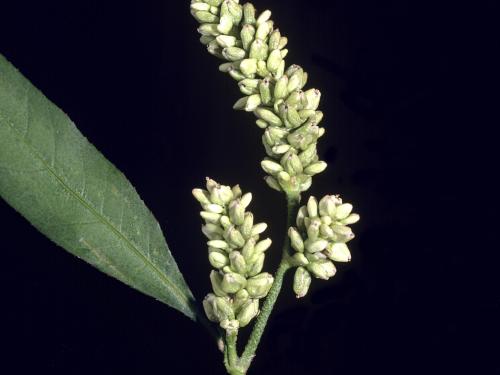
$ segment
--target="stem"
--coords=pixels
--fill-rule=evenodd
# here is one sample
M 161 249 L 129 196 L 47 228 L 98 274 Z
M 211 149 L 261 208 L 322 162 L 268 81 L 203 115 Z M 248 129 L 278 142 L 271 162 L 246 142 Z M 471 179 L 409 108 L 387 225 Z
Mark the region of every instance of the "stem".
M 237 331 L 233 331 L 235 332 L 230 333 L 227 334 L 226 339 L 227 349 L 229 368 L 233 369 L 238 365 L 239 359 L 237 353 Z
M 281 289 L 284 276 L 287 270 L 293 266 L 288 262 L 290 242 L 288 235 L 286 232 L 283 247 L 282 258 L 275 275 L 274 282 L 264 303 L 261 311 L 257 319 L 247 344 L 241 358 L 240 363 L 241 367 L 247 370 L 249 367 L 257 349 L 265 328 Z M 300 195 L 287 195 L 287 229 L 292 226 L 296 216 L 296 213 L 300 199 Z

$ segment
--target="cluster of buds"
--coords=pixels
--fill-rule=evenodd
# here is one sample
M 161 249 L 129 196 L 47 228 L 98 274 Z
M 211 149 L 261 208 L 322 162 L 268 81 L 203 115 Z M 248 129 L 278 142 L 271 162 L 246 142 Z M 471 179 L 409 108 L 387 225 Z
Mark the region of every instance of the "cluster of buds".
M 351 260 L 351 255 L 346 243 L 355 237 L 349 225 L 356 223 L 360 218 L 358 214 L 352 213 L 353 206 L 348 203 L 343 203 L 340 197 L 332 195 L 327 195 L 318 202 L 315 197 L 310 197 L 306 205 L 300 208 L 297 215 L 297 228 L 291 226 L 288 233 L 292 247 L 296 252 L 293 256 L 293 260 L 298 267 L 295 272 L 293 288 L 298 298 L 305 296 L 311 283 L 311 274 L 317 278 L 327 280 L 335 275 L 336 269 L 333 262 L 347 262 Z
M 211 321 L 218 322 L 220 326 L 228 331 L 234 331 L 249 324 L 259 311 L 259 300 L 267 295 L 273 283 L 273 276 L 268 273 L 262 272 L 266 251 L 272 243 L 269 238 L 259 241 L 259 236 L 267 229 L 267 224 L 263 223 L 254 224 L 254 218 L 252 212 L 245 212 L 252 199 L 251 193 L 243 194 L 239 186 L 230 187 L 218 184 L 214 180 L 207 178 L 206 189 L 194 189 L 193 194 L 202 206 L 201 217 L 206 221 L 201 230 L 208 239 L 208 255 L 210 264 L 215 268 L 210 275 L 213 292 L 207 295 L 203 302 L 206 315 Z
M 298 193 L 306 190 L 312 185 L 312 176 L 325 170 L 327 163 L 318 159 L 316 143 L 326 130 L 319 126 L 324 114 L 317 110 L 320 100 L 320 91 L 316 89 L 304 89 L 309 75 L 297 64 L 286 68 L 284 59 L 288 52 L 286 48 L 287 40 L 274 25 L 269 9 L 257 15 L 255 7 L 249 3 L 240 5 L 238 0 L 191 0 L 191 13 L 201 24 L 198 30 L 201 35 L 200 41 L 207 46 L 209 52 L 227 62 L 220 66 L 220 70 L 227 73 L 238 82 L 239 87 L 244 96 L 235 103 L 234 108 L 254 113 L 257 118 L 256 124 L 265 131 L 262 139 L 267 155 L 260 165 L 268 175 L 265 179 L 268 185 L 274 189 L 291 193 Z

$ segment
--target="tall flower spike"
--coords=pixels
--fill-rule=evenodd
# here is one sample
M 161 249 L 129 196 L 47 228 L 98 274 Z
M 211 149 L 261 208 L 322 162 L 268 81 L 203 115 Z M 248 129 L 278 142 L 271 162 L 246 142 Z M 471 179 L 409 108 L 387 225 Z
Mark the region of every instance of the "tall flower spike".
M 271 245 L 271 239 L 259 240 L 260 235 L 267 229 L 267 223 L 254 223 L 253 213 L 245 211 L 252 201 L 251 193 L 243 194 L 238 185 L 232 187 L 221 185 L 211 179 L 207 178 L 206 189 L 193 189 L 193 196 L 202 205 L 201 217 L 206 221 L 201 230 L 207 238 L 208 254 L 209 262 L 214 268 L 210 275 L 213 292 L 208 294 L 203 301 L 204 309 L 209 320 L 219 323 L 222 328 L 228 331 L 234 331 L 249 324 L 259 311 L 259 300 L 267 295 L 273 283 L 273 276 L 266 272 L 262 272 L 266 251 Z
M 348 203 L 343 203 L 339 196 L 327 195 L 318 202 L 315 197 L 310 197 L 307 203 L 299 209 L 297 216 L 297 227 L 290 227 L 288 233 L 290 240 L 291 246 L 296 252 L 292 258 L 298 268 L 296 270 L 293 287 L 298 299 L 306 295 L 311 282 L 311 275 L 317 278 L 327 280 L 335 275 L 336 271 L 334 262 L 347 262 L 351 260 L 351 254 L 346 243 L 355 237 L 349 225 L 356 223 L 360 218 L 358 214 L 352 213 L 353 206 Z
M 309 75 L 298 65 L 285 66 L 285 58 L 288 52 L 285 48 L 288 41 L 275 26 L 268 9 L 258 15 L 254 7 L 251 3 L 239 4 L 239 0 L 191 0 L 191 13 L 201 25 L 198 30 L 201 35 L 200 41 L 207 46 L 208 52 L 227 62 L 220 66 L 220 70 L 227 73 L 238 82 L 240 90 L 245 96 L 235 102 L 234 109 L 252 112 L 257 118 L 256 123 L 259 128 L 264 129 L 262 140 L 267 156 L 261 165 L 265 172 L 270 175 L 264 179 L 270 187 L 276 190 L 296 194 L 306 190 L 311 186 L 312 176 L 325 170 L 327 163 L 318 159 L 316 143 L 326 130 L 319 126 L 324 114 L 318 110 L 321 94 L 317 89 L 304 89 Z

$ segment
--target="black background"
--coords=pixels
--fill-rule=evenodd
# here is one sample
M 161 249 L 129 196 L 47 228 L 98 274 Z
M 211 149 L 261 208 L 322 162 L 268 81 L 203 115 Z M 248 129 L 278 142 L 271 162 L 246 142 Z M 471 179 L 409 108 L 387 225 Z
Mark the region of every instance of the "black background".
M 255 374 L 450 374 L 464 371 L 477 374 L 500 374 L 498 316 L 500 312 L 496 216 L 497 191 L 494 182 L 497 173 L 495 128 L 500 124 L 493 116 L 498 105 L 493 75 L 496 66 L 498 1 L 471 2 L 362 0 L 298 1 L 255 0 L 258 10 L 269 6 L 281 31 L 290 38 L 288 62 L 300 64 L 309 72 L 309 86 L 320 88 L 327 132 L 319 146 L 321 156 L 330 164 L 326 172 L 315 178 L 310 194 L 340 193 L 363 217 L 354 229 L 358 237 L 352 242 L 353 263 L 340 267 L 337 276 L 328 282 L 316 281 L 307 299 L 295 301 L 288 279 L 251 371 Z M 49 1 L 1 4 L 0 52 L 76 122 L 83 134 L 128 177 L 160 222 L 177 262 L 198 299 L 208 292 L 208 265 L 196 202 L 190 197 L 191 188 L 202 185 L 206 174 L 226 184 L 238 184 L 254 194 L 253 211 L 258 219 L 267 221 L 276 244 L 267 260 L 267 270 L 275 269 L 284 226 L 285 199 L 264 185 L 259 163 L 264 153 L 252 116 L 230 110 L 239 95 L 235 81 L 217 71 L 218 62 L 199 43 L 188 1 Z M 2 296 L 0 373 L 11 374 L 83 374 L 224 373 L 219 353 L 203 330 L 178 313 L 104 275 L 56 247 L 1 200 L 0 205 L 2 265 L 0 291 Z

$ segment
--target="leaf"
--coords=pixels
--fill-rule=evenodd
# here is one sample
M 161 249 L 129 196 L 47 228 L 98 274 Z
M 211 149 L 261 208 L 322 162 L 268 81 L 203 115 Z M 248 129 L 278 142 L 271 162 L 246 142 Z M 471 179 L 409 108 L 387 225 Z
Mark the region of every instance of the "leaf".
M 180 311 L 195 320 L 194 299 L 170 252 L 159 225 L 126 177 L 86 140 L 68 117 L 13 67 L 4 57 L 0 54 L 0 195 L 41 232 L 57 244 L 109 275 L 118 279 L 132 287 L 163 302 Z

